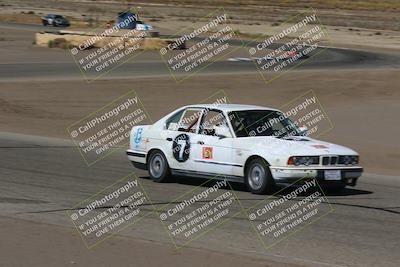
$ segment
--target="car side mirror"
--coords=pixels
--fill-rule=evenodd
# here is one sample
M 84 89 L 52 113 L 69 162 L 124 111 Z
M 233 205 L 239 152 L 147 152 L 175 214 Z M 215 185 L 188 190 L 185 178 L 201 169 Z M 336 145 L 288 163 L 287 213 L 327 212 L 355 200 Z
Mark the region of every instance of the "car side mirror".
M 303 125 L 302 127 L 299 127 L 299 132 L 300 130 L 299 134 L 303 136 L 307 135 L 308 129 L 309 128 Z
M 165 124 L 165 129 L 173 131 L 177 131 L 178 129 L 178 123 L 172 122 L 171 122 L 168 127 L 168 129 Z

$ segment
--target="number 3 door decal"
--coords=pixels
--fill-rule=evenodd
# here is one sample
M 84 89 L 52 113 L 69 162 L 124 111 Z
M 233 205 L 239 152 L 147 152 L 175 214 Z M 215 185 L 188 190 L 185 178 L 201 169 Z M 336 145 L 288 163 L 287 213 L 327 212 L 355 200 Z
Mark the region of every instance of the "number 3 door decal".
M 184 162 L 189 158 L 190 150 L 190 139 L 189 135 L 185 134 L 180 134 L 174 139 L 172 147 L 173 151 L 173 155 L 175 159 L 179 162 Z

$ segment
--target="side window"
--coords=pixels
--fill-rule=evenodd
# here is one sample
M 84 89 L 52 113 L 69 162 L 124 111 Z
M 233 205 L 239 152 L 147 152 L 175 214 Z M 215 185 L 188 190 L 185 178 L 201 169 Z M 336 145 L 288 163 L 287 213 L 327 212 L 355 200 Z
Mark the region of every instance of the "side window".
M 196 133 L 197 128 L 196 128 L 201 115 L 202 111 L 201 109 L 192 109 L 188 108 L 190 109 L 186 109 L 178 124 L 178 131 Z
M 185 110 L 181 110 L 171 116 L 166 122 L 166 129 L 174 131 L 177 131 L 178 129 L 178 123 L 182 115 Z
M 200 134 L 207 135 L 219 136 L 232 137 L 228 124 L 224 115 L 222 112 L 213 110 L 209 110 L 204 113 L 200 126 Z

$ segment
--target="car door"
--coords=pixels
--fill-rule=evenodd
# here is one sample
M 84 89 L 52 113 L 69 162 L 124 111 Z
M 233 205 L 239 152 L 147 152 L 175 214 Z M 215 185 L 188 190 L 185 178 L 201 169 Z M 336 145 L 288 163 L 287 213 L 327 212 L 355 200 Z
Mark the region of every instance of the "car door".
M 205 173 L 213 175 L 223 174 L 224 175 L 232 175 L 233 171 L 233 168 L 237 167 L 235 163 L 235 156 L 233 146 L 233 137 L 228 125 L 225 115 L 220 110 L 216 110 L 204 110 L 199 127 L 199 132 L 193 138 L 193 156 L 196 167 L 197 173 Z
M 164 150 L 166 154 L 171 169 L 190 171 L 194 172 L 196 167 L 194 163 L 193 154 L 193 139 L 197 133 L 202 111 L 202 108 L 188 108 L 173 115 L 166 123 L 165 129 L 162 136 L 165 140 L 164 144 L 165 144 Z

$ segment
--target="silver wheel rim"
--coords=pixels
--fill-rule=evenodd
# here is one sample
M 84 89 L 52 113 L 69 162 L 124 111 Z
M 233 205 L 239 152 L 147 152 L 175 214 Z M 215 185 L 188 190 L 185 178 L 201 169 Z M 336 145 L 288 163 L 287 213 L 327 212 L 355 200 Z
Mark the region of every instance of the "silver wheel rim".
M 259 190 L 262 186 L 264 182 L 266 176 L 265 173 L 265 169 L 259 164 L 254 164 L 251 168 L 249 172 L 249 176 L 248 181 L 251 188 L 255 190 Z
M 161 155 L 157 154 L 152 158 L 150 165 L 150 172 L 153 177 L 158 178 L 162 175 L 164 167 L 164 161 Z

